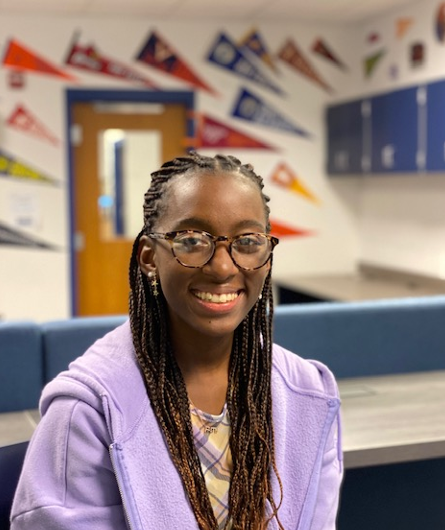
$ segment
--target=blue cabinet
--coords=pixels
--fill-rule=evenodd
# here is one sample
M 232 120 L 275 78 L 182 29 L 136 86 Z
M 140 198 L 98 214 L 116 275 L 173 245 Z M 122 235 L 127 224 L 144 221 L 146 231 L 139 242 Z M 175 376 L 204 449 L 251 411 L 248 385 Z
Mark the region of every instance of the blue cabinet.
M 426 129 L 426 169 L 429 171 L 445 171 L 445 80 L 427 85 L 426 92 L 426 102 L 427 116 L 426 120 L 427 124 Z
M 412 87 L 380 95 L 327 107 L 327 167 L 329 175 L 400 173 L 408 173 L 426 169 L 445 170 L 445 81 L 427 86 Z
M 414 87 L 377 96 L 371 99 L 371 173 L 406 172 L 418 171 L 419 130 L 418 88 Z
M 328 173 L 332 175 L 338 175 L 362 173 L 363 167 L 362 163 L 364 142 L 364 123 L 363 111 L 365 103 L 361 100 L 346 103 L 328 107 L 327 111 L 328 169 Z

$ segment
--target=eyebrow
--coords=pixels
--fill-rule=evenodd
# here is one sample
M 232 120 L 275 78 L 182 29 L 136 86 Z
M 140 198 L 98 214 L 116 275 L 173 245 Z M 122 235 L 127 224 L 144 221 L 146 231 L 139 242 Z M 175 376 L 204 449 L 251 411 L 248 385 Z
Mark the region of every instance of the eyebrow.
M 183 219 L 176 224 L 175 227 L 176 230 L 189 229 L 193 228 L 211 232 L 212 228 L 208 221 L 202 218 L 196 217 L 192 217 Z M 262 232 L 265 230 L 265 226 L 261 222 L 254 220 L 245 219 L 238 223 L 233 227 L 235 231 L 256 227 Z

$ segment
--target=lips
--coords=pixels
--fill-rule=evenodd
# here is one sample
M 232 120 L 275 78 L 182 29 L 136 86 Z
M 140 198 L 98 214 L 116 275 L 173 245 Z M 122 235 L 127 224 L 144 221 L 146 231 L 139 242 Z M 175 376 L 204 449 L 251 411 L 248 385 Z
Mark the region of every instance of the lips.
M 204 291 L 193 291 L 194 296 L 198 298 L 203 301 L 218 304 L 222 304 L 234 301 L 239 296 L 238 292 L 223 293 L 221 294 Z

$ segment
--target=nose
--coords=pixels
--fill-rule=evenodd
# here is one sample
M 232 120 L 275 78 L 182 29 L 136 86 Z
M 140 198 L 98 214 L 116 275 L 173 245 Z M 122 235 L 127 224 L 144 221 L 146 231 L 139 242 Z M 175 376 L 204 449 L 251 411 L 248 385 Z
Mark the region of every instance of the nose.
M 203 270 L 206 274 L 212 275 L 220 281 L 228 278 L 236 274 L 239 270 L 232 259 L 228 243 L 219 241 L 215 245 L 215 251 L 212 257 L 206 265 L 204 265 Z

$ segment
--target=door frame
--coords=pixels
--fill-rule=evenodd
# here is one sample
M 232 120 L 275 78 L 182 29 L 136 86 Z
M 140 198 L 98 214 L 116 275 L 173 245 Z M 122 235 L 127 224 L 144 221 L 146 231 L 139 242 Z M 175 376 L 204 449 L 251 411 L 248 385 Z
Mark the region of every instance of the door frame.
M 193 146 L 193 140 L 195 133 L 194 111 L 195 107 L 195 95 L 193 91 L 151 91 L 147 90 L 81 89 L 66 88 L 66 125 L 68 184 L 68 199 L 69 217 L 68 221 L 69 233 L 70 293 L 70 303 L 71 317 L 77 315 L 78 306 L 77 291 L 77 283 L 75 245 L 75 214 L 74 193 L 74 165 L 73 144 L 71 136 L 72 126 L 72 108 L 77 103 L 92 103 L 96 102 L 119 103 L 183 103 L 187 110 L 187 122 L 186 126 L 187 136 L 190 140 L 190 145 L 183 147 L 188 148 Z

